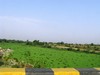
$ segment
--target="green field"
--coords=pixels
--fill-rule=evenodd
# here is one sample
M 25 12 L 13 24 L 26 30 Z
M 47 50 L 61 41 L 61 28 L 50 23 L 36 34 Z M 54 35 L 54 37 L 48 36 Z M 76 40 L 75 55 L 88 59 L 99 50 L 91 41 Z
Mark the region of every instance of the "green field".
M 81 68 L 85 68 L 96 67 L 100 67 L 100 55 L 98 54 L 92 54 L 80 52 L 69 51 L 65 50 L 57 49 L 48 48 L 44 48 L 36 46 L 31 46 L 27 45 L 24 43 L 0 43 L 0 47 L 5 48 L 11 48 L 13 51 L 12 58 L 16 58 L 20 61 L 24 61 L 28 63 L 30 63 L 34 65 L 34 67 L 50 68 L 59 68 L 68 67 Z

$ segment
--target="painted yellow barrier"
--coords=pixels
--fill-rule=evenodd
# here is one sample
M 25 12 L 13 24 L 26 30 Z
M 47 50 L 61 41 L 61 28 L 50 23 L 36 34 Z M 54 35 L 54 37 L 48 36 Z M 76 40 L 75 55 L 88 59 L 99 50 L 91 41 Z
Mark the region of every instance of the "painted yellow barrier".
M 25 68 L 0 68 L 0 75 L 25 75 Z
M 96 69 L 100 71 L 100 68 L 94 68 Z
M 72 68 L 56 68 L 51 70 L 55 71 L 54 72 L 54 75 L 80 75 L 80 74 L 76 69 Z
M 54 68 L 50 69 L 40 68 L 0 68 L 0 75 L 100 75 L 100 68 Z

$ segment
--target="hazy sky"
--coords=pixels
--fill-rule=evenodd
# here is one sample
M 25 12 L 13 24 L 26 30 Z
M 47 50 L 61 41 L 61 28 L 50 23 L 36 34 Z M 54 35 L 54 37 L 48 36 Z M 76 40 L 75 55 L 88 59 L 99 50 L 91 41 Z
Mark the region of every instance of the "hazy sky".
M 0 38 L 12 39 L 25 40 L 34 40 L 36 39 L 42 41 L 52 41 L 56 42 L 58 41 L 62 41 L 70 43 L 100 43 L 100 0 L 0 0 Z

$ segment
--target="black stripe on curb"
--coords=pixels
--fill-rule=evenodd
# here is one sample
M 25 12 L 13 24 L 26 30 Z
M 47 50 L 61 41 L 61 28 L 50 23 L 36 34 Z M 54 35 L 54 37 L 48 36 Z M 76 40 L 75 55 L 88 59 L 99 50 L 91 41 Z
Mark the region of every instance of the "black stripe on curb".
M 100 71 L 93 68 L 76 68 L 76 71 L 77 69 L 80 73 L 80 75 L 100 75 Z
M 26 75 L 54 75 L 54 71 L 53 73 L 52 69 L 48 69 L 40 68 L 27 68 L 25 69 Z

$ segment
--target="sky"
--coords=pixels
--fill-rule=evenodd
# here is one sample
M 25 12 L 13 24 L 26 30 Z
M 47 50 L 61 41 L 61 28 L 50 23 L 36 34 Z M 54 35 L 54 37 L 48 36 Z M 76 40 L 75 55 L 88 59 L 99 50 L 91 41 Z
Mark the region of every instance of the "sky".
M 3 38 L 8 39 L 27 40 L 37 40 L 51 42 L 61 42 L 61 41 L 69 43 L 93 43 L 100 44 L 100 0 L 0 0 L 0 38 L 3 39 Z

